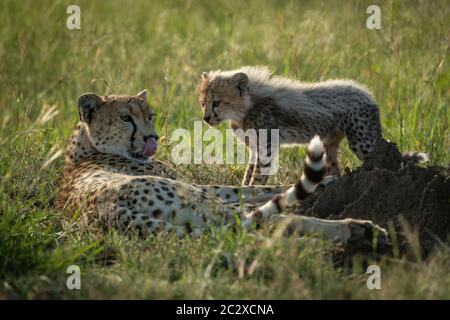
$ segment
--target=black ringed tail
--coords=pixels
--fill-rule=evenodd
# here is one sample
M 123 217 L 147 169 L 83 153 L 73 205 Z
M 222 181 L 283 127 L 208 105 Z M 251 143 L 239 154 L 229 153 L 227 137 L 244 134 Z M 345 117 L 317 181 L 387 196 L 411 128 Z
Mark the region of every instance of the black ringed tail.
M 286 207 L 304 199 L 314 192 L 317 186 L 323 179 L 327 171 L 327 164 L 324 145 L 319 136 L 315 136 L 310 142 L 308 146 L 306 159 L 301 177 L 296 184 L 291 187 L 285 192 L 278 195 L 251 213 L 249 217 L 250 218 L 258 221 L 267 219 L 274 214 L 278 214 L 283 211 Z

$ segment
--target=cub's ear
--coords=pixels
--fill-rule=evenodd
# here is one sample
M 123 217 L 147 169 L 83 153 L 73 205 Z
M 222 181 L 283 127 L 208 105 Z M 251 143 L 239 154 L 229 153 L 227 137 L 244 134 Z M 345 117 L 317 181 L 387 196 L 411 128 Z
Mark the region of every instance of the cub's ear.
M 139 98 L 145 100 L 143 101 L 147 101 L 147 90 L 145 89 L 143 90 L 136 95 Z
M 94 93 L 85 93 L 79 97 L 77 101 L 77 105 L 79 113 L 79 117 L 81 121 L 88 123 L 90 123 L 92 118 L 92 114 L 97 107 L 104 102 L 103 98 Z
M 202 75 L 202 80 L 207 80 L 208 78 L 208 73 L 207 72 L 203 72 Z
M 239 93 L 241 97 L 248 94 L 249 90 L 249 89 L 248 85 L 249 81 L 248 75 L 242 72 L 238 72 L 231 77 L 231 81 L 235 86 Z

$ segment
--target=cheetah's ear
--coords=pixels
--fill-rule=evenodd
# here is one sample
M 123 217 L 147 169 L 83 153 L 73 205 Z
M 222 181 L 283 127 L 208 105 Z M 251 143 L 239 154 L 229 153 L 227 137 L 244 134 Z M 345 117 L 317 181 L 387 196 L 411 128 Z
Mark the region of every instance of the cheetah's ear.
M 231 81 L 235 86 L 239 93 L 241 97 L 248 94 L 249 90 L 249 85 L 248 87 L 249 80 L 248 75 L 242 72 L 238 72 L 231 77 Z
M 85 93 L 80 96 L 77 101 L 77 104 L 79 112 L 79 117 L 81 121 L 88 123 L 90 123 L 92 119 L 92 115 L 95 110 L 98 106 L 104 102 L 103 98 L 94 93 Z
M 202 80 L 207 80 L 208 78 L 208 73 L 207 72 L 203 72 L 202 75 Z
M 147 90 L 143 89 L 145 90 L 143 90 L 136 95 L 139 98 L 145 100 L 143 101 L 147 101 Z

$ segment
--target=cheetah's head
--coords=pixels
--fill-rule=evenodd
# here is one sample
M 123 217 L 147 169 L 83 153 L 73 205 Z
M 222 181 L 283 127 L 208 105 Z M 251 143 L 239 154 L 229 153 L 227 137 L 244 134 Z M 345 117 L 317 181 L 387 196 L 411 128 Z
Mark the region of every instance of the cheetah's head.
M 158 139 L 154 126 L 154 114 L 147 102 L 147 91 L 144 90 L 135 96 L 122 95 L 100 96 L 94 93 L 85 93 L 78 98 L 77 104 L 79 112 L 79 117 L 90 141 L 93 147 L 99 152 L 115 154 L 134 159 L 144 160 L 153 155 L 156 151 L 157 147 L 156 142 Z
M 203 72 L 201 82 L 198 88 L 200 95 L 199 99 L 203 113 L 203 120 L 211 126 L 215 126 L 226 120 L 240 121 L 244 117 L 249 105 L 249 79 L 246 73 L 242 72 L 226 71 L 227 72 L 217 71 L 207 73 Z

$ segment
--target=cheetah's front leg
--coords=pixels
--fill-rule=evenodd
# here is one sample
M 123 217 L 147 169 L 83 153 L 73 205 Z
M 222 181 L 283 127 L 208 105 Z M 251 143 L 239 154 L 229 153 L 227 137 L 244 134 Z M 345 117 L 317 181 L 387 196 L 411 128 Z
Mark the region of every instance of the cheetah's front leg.
M 257 161 L 254 165 L 253 173 L 249 185 L 251 186 L 258 185 L 262 185 L 266 183 L 268 179 L 269 175 L 265 174 L 262 173 L 262 169 L 264 169 L 268 166 L 264 165 L 262 165 L 259 159 L 259 157 Z M 267 165 L 270 166 L 270 165 L 271 164 Z
M 255 169 L 255 164 L 249 162 L 246 169 L 243 180 L 242 181 L 241 185 L 244 186 L 249 186 L 250 184 L 251 179 L 253 175 L 253 173 Z
M 254 152 L 257 154 L 253 157 L 256 159 L 252 177 L 249 185 L 264 185 L 267 181 L 269 177 L 273 172 L 273 163 L 274 165 L 273 152 L 272 147 L 270 139 L 266 139 L 265 143 L 261 143 L 265 141 L 260 141 L 261 137 L 260 135 L 258 138 L 258 150 Z

